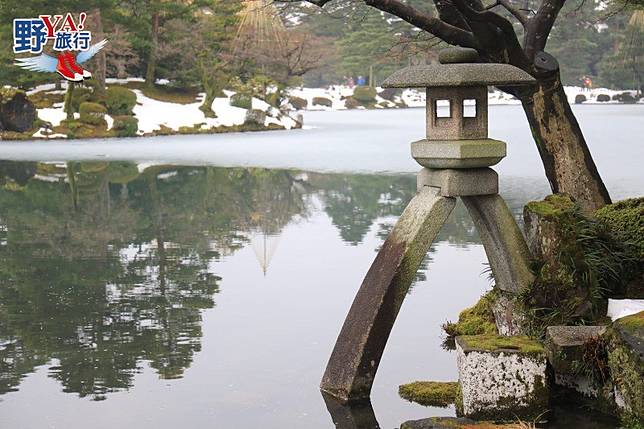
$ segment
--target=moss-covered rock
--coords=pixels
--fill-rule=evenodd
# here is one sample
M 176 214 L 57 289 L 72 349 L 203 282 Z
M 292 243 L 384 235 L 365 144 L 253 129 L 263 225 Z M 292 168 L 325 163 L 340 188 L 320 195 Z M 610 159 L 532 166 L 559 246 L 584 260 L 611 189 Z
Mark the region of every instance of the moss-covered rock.
M 611 378 L 615 386 L 615 400 L 618 406 L 622 411 L 623 423 L 630 428 L 639 428 L 644 427 L 644 311 L 636 314 L 619 319 L 613 323 L 607 334 L 608 342 L 608 361 L 611 372 Z
M 95 125 L 100 125 L 106 122 L 105 121 L 104 117 L 108 110 L 103 106 L 97 103 L 88 102 L 81 103 L 79 112 L 80 114 L 80 121 L 86 124 Z
M 425 406 L 445 407 L 454 403 L 457 395 L 458 387 L 458 382 L 421 381 L 417 381 L 399 386 L 399 394 L 402 398 Z
M 457 323 L 449 322 L 445 323 L 442 327 L 448 336 L 452 337 L 466 335 L 493 334 L 497 333 L 494 316 L 492 309 L 492 302 L 494 298 L 494 292 L 490 291 L 481 297 L 475 305 L 462 311 L 459 315 Z
M 464 417 L 480 420 L 491 419 L 499 421 L 514 421 L 518 418 L 531 419 L 544 414 L 548 410 L 549 394 L 546 372 L 547 363 L 545 351 L 541 344 L 525 336 L 509 337 L 493 335 L 457 336 L 456 343 L 457 360 L 461 393 L 458 408 Z
M 644 197 L 620 201 L 613 204 L 607 205 L 595 211 L 594 215 L 600 223 L 605 225 L 620 239 L 631 243 L 637 247 L 642 258 L 644 258 Z
M 533 266 L 536 276 L 535 282 L 522 293 L 519 300 L 524 310 L 527 332 L 536 337 L 544 337 L 546 326 L 561 325 L 588 324 L 601 319 L 605 314 L 608 297 L 622 295 L 636 274 L 640 259 L 633 247 L 613 232 L 608 225 L 584 214 L 579 206 L 567 195 L 550 195 L 542 201 L 528 203 L 524 209 L 524 217 L 526 240 L 535 260 Z
M 347 97 L 345 100 L 345 107 L 348 109 L 355 109 L 361 106 L 362 106 L 362 104 L 352 97 Z

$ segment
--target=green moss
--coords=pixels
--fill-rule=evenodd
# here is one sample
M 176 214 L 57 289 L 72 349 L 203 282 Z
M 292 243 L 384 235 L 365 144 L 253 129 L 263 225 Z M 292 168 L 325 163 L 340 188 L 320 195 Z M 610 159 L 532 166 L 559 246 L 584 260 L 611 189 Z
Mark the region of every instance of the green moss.
M 455 402 L 458 389 L 458 382 L 418 381 L 399 386 L 399 394 L 402 398 L 411 402 L 415 402 L 421 405 L 427 406 L 446 407 Z
M 230 105 L 236 107 L 247 109 L 252 109 L 252 97 L 249 95 L 238 93 L 230 96 Z
M 477 303 L 472 307 L 466 309 L 461 312 L 457 323 L 447 322 L 442 327 L 448 336 L 452 337 L 464 335 L 493 334 L 497 333 L 494 317 L 491 307 L 494 299 L 494 292 L 490 291 L 481 297 Z
M 638 332 L 644 330 L 644 311 L 628 316 L 618 319 L 615 323 L 623 328 L 623 329 L 632 333 Z
M 568 213 L 571 211 L 575 210 L 575 205 L 568 195 L 564 194 L 554 194 L 547 196 L 543 201 L 534 201 L 530 202 L 526 205 L 526 209 L 547 218 L 557 218 L 564 214 Z
M 490 351 L 497 351 L 510 350 L 527 354 L 541 354 L 546 352 L 540 343 L 526 336 L 502 336 L 494 334 L 484 334 L 482 335 L 460 336 L 458 339 L 462 345 L 470 349 Z
M 639 251 L 640 257 L 644 257 L 644 197 L 640 198 L 624 200 L 610 205 L 605 206 L 595 212 L 594 214 L 598 221 L 606 226 L 615 234 L 622 239 L 635 245 Z

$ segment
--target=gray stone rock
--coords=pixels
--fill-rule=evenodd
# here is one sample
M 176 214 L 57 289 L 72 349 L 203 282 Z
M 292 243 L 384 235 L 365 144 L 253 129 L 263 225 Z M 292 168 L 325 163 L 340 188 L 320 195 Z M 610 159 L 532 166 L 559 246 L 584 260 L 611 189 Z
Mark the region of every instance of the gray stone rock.
M 34 122 L 36 118 L 36 110 L 34 105 L 27 97 L 24 91 L 11 88 L 0 88 L 0 130 L 23 132 L 28 130 L 33 127 Z
M 248 110 L 246 114 L 245 123 L 249 124 L 253 124 L 263 126 L 265 125 L 266 116 L 266 112 L 256 109 L 251 109 L 253 110 Z
M 465 169 L 434 169 L 424 168 L 417 174 L 417 187 L 419 191 L 424 186 L 430 186 L 440 188 L 440 194 L 443 196 L 448 196 L 452 197 L 459 196 L 486 195 L 498 193 L 498 174 L 493 170 L 489 168 Z
M 549 326 L 546 331 L 546 340 L 545 345 L 548 359 L 555 373 L 555 383 L 575 390 L 584 395 L 591 397 L 597 397 L 601 387 L 600 382 L 580 370 L 584 365 L 584 348 L 589 341 L 598 339 L 606 330 L 606 326 Z
M 459 405 L 462 416 L 479 420 L 486 419 L 514 421 L 518 418 L 531 419 L 540 415 L 548 409 L 549 393 L 546 374 L 546 353 L 537 342 L 524 337 L 499 337 L 487 335 L 456 337 L 457 362 L 463 403 Z
M 520 335 L 524 333 L 522 328 L 525 318 L 519 307 L 515 302 L 513 294 L 509 294 L 501 290 L 498 290 L 491 304 L 491 309 L 495 319 L 495 323 L 499 334 L 505 336 L 511 336 Z

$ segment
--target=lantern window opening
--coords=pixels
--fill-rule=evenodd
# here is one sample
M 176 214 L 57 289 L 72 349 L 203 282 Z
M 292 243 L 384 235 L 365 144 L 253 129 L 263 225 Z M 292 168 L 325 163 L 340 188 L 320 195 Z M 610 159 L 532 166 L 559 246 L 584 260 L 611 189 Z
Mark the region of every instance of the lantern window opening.
M 449 99 L 436 99 L 434 102 L 435 112 L 435 116 L 438 120 L 438 118 L 452 118 L 452 108 L 451 103 Z M 439 107 L 447 107 L 445 109 Z
M 477 100 L 475 99 L 465 99 L 462 101 L 463 113 L 463 117 L 466 118 L 476 118 L 477 116 Z

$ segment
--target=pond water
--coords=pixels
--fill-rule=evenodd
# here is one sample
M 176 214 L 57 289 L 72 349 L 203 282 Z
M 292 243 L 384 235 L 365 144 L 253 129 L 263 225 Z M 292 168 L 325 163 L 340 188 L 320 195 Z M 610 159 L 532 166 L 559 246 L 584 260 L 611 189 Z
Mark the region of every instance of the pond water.
M 107 428 L 136 426 L 141 428 L 214 427 L 253 428 L 332 428 L 335 421 L 344 428 L 398 427 L 404 420 L 454 414 L 453 408 L 427 408 L 406 402 L 397 396 L 397 385 L 414 380 L 456 380 L 455 355 L 442 347 L 441 323 L 451 320 L 489 288 L 484 250 L 463 205 L 459 204 L 430 251 L 403 306 L 384 355 L 373 390 L 371 408 L 344 409 L 326 405 L 317 387 L 347 310 L 379 246 L 415 190 L 415 163 L 409 158 L 408 143 L 422 135 L 422 109 L 392 111 L 309 113 L 306 118 L 312 129 L 300 131 L 207 136 L 183 136 L 117 141 L 0 143 L 0 333 L 0 428 Z M 582 106 L 576 110 L 602 175 L 615 199 L 639 195 L 644 189 L 641 106 Z M 546 195 L 548 188 L 520 109 L 515 106 L 492 107 L 490 135 L 509 141 L 509 157 L 500 164 L 502 193 L 518 219 L 525 202 Z

